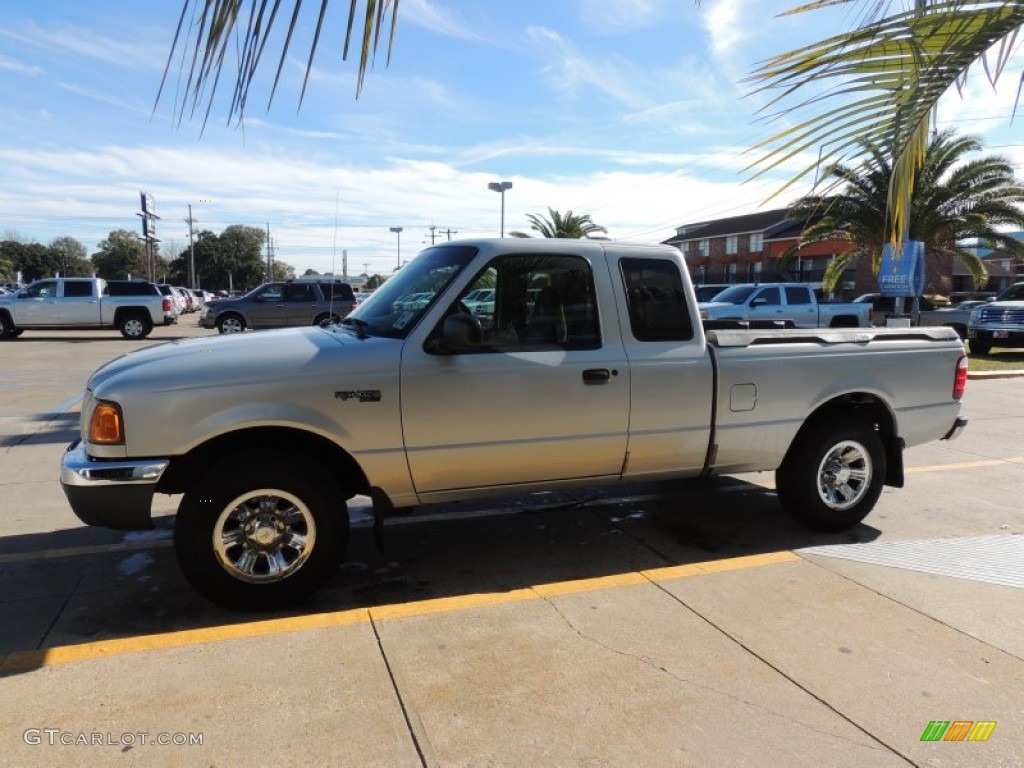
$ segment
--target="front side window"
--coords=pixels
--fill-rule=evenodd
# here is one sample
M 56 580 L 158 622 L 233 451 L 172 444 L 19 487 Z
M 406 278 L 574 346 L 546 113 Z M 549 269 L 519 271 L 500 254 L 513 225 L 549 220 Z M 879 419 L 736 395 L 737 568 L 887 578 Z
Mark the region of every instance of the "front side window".
M 533 349 L 594 349 L 600 347 L 600 328 L 591 268 L 585 259 L 573 256 L 513 254 L 496 258 L 481 271 L 463 293 L 458 302 L 459 311 L 469 311 L 480 321 L 482 332 L 481 352 L 527 351 Z
M 680 272 L 677 266 L 669 260 L 626 258 L 620 260 L 620 269 L 625 286 L 632 334 L 639 341 L 685 341 L 693 338 L 693 330 Z
M 771 288 L 767 288 L 761 291 L 755 296 L 754 300 L 758 301 L 767 306 L 776 306 L 781 304 L 781 295 L 779 290 L 776 286 Z
M 27 288 L 22 294 L 25 298 L 50 298 L 56 296 L 57 284 L 56 280 L 41 281 Z
M 283 298 L 283 284 L 267 284 L 258 288 L 253 291 L 253 296 L 264 302 L 280 302 Z

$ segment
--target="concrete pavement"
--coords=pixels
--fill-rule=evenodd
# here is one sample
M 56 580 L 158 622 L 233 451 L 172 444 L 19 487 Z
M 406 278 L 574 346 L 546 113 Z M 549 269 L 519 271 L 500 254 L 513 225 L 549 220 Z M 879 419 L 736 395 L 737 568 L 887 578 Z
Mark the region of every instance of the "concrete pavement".
M 168 516 L 154 533 L 126 534 L 86 529 L 71 515 L 56 482 L 56 463 L 74 425 L 57 411 L 95 359 L 113 356 L 124 342 L 41 341 L 12 363 L 8 351 L 26 343 L 1 347 L 0 385 L 15 396 L 0 402 L 0 491 L 6 512 L 0 524 L 0 765 L 280 765 L 411 766 L 1024 765 L 1024 589 L 995 582 L 1024 569 L 1013 548 L 1024 530 L 1021 383 L 1014 381 L 971 382 L 964 407 L 971 424 L 960 440 L 910 451 L 907 489 L 888 490 L 864 525 L 840 535 L 808 534 L 780 513 L 768 475 L 744 476 L 704 488 L 665 484 L 510 499 L 498 506 L 453 505 L 441 519 L 429 509 L 387 528 L 385 552 L 375 549 L 368 528 L 355 530 L 346 566 L 308 606 L 288 614 L 233 615 L 205 603 L 186 586 L 173 563 Z M 996 722 L 987 741 L 921 741 L 931 721 Z M 897 568 L 839 556 L 894 544 L 915 546 L 920 564 Z M 949 539 L 975 546 L 980 558 L 959 557 L 956 577 L 921 570 L 940 558 Z M 159 734 L 202 737 L 202 744 L 152 745 Z M 55 368 L 74 342 L 78 365 Z M 175 499 L 162 499 L 160 510 L 173 514 Z

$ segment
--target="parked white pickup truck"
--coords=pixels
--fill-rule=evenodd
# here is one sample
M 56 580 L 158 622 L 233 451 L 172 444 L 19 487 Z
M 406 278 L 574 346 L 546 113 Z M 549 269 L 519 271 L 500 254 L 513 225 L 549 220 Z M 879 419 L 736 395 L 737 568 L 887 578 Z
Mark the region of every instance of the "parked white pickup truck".
M 81 437 L 63 456 L 60 481 L 75 512 L 86 524 L 128 529 L 149 527 L 153 493 L 184 494 L 176 518 L 175 545 L 180 565 L 195 588 L 214 601 L 237 608 L 268 608 L 300 600 L 331 576 L 341 560 L 349 533 L 345 500 L 359 493 L 373 497 L 378 522 L 400 507 L 583 485 L 775 470 L 779 501 L 798 520 L 820 530 L 852 527 L 871 511 L 884 485 L 903 485 L 903 447 L 955 436 L 966 422 L 958 415 L 967 372 L 963 348 L 952 329 L 904 330 L 870 329 L 703 332 L 686 268 L 676 248 L 589 241 L 506 239 L 451 242 L 424 250 L 339 324 L 179 341 L 132 352 L 98 369 L 88 382 L 82 407 Z M 483 286 L 495 288 L 493 316 L 484 327 L 460 299 Z
M 769 284 L 747 283 L 734 285 L 714 296 L 713 301 L 700 303 L 700 318 L 706 322 L 721 324 L 732 321 L 750 323 L 754 326 L 775 323 L 786 327 L 807 328 L 830 327 L 868 327 L 872 325 L 873 311 L 871 304 L 851 303 L 819 303 L 815 294 L 808 285 L 800 283 L 781 283 Z
M 149 335 L 155 325 L 162 325 L 175 321 L 169 302 L 157 292 L 143 295 L 107 295 L 105 280 L 97 278 L 49 278 L 36 281 L 14 293 L 0 296 L 0 340 L 18 337 L 25 329 L 93 329 L 116 328 L 126 339 L 142 339 Z

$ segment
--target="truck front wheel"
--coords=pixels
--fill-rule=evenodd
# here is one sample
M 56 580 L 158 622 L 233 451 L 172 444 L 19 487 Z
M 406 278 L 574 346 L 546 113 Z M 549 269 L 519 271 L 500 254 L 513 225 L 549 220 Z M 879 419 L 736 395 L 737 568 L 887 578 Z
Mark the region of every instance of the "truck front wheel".
M 226 314 L 217 319 L 216 324 L 219 333 L 223 334 L 230 333 L 238 333 L 243 332 L 246 328 L 246 324 L 244 320 L 240 315 L 233 314 Z
M 976 339 L 969 339 L 968 344 L 970 353 L 974 355 L 987 355 L 991 352 L 992 344 L 988 341 L 983 341 Z
M 15 329 L 15 328 L 9 317 L 4 313 L 0 311 L 0 340 L 17 337 L 16 336 L 20 335 L 20 331 Z
M 815 530 L 835 532 L 849 528 L 861 522 L 872 510 L 880 495 L 886 473 L 886 456 L 880 436 L 872 426 L 854 418 L 846 416 L 817 422 L 801 433 L 782 464 L 776 472 L 776 483 L 779 500 L 787 512 L 804 525 Z
M 269 462 L 253 455 L 225 460 L 186 491 L 178 511 L 174 539 L 177 558 L 186 578 L 201 594 L 219 605 L 238 610 L 273 610 L 297 603 L 314 592 L 335 572 L 343 557 L 349 530 L 347 509 L 338 487 L 315 469 L 315 462 Z

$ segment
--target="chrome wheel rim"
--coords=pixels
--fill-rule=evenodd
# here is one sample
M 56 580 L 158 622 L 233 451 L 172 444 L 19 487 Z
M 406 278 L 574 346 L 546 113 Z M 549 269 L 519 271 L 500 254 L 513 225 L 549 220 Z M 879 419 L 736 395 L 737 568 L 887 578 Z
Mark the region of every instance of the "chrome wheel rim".
M 316 537 L 316 526 L 310 509 L 301 499 L 285 491 L 267 488 L 250 491 L 232 500 L 221 513 L 213 528 L 213 546 L 219 563 L 233 578 L 249 583 L 273 583 L 287 578 L 301 569 L 314 549 Z
M 241 322 L 237 318 L 229 317 L 221 322 L 221 333 L 237 333 L 242 332 L 243 328 Z
M 828 508 L 838 511 L 848 510 L 862 500 L 867 493 L 871 483 L 873 467 L 869 452 L 860 442 L 848 440 L 837 444 L 828 451 L 819 465 L 817 473 L 817 488 L 820 499 Z

